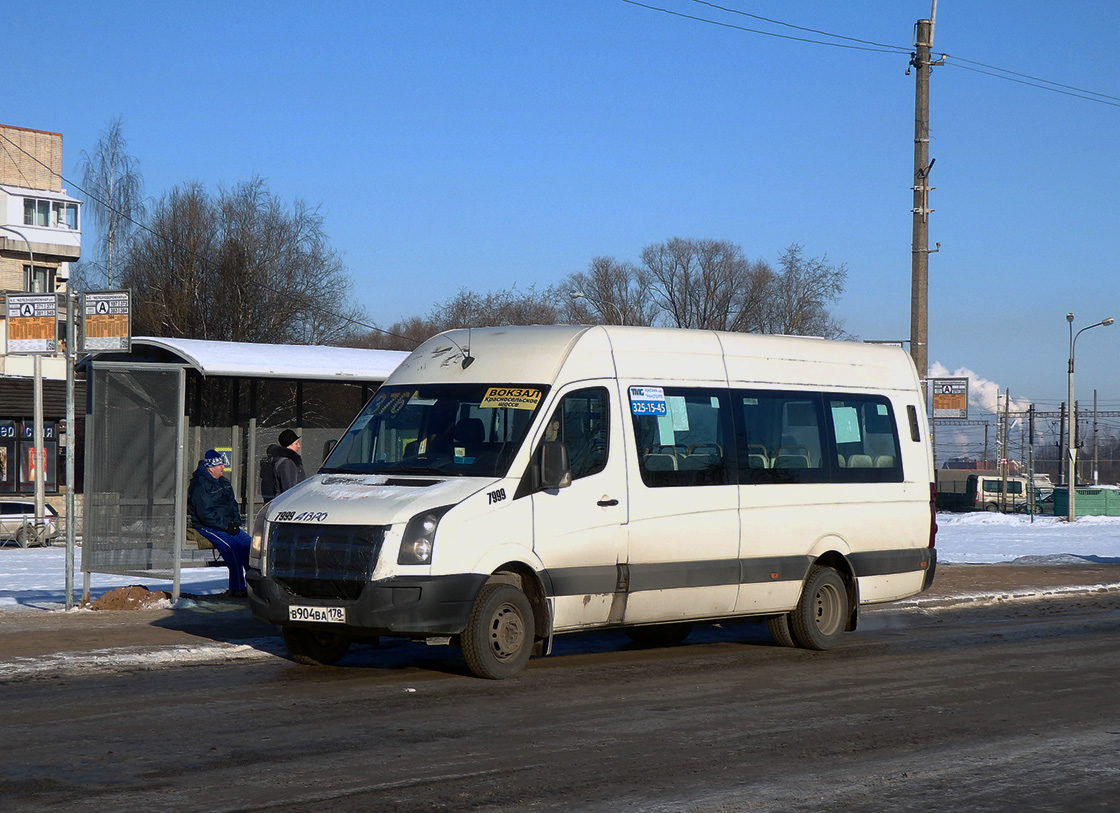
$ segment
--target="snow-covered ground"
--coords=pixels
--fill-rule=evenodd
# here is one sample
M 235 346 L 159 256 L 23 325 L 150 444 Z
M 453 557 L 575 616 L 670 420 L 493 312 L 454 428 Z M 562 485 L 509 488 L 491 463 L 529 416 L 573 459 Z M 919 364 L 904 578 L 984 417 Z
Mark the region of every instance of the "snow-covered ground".
M 1024 564 L 1105 562 L 1120 563 L 1120 517 L 1080 517 L 1072 525 L 1063 518 L 1051 516 L 1035 517 L 1032 523 L 1030 516 L 989 513 L 952 514 L 942 513 L 937 516 L 938 527 L 937 544 L 939 562 L 963 564 L 1013 562 Z
M 1036 517 L 1033 522 L 1027 516 L 980 513 L 970 514 L 943 514 L 938 515 L 939 530 L 937 540 L 939 563 L 1051 563 L 1120 562 L 1120 517 L 1081 517 L 1072 525 L 1057 517 Z M 58 609 L 65 604 L 65 549 L 63 545 L 25 549 L 9 545 L 0 548 L 0 611 L 27 609 Z M 222 593 L 227 587 L 227 571 L 222 567 L 183 569 L 180 590 L 184 594 L 203 595 Z M 170 581 L 146 580 L 135 577 L 91 574 L 91 595 L 95 598 L 116 587 L 141 584 L 151 590 L 172 590 Z M 78 599 L 83 582 L 79 549 L 76 553 L 74 584 Z

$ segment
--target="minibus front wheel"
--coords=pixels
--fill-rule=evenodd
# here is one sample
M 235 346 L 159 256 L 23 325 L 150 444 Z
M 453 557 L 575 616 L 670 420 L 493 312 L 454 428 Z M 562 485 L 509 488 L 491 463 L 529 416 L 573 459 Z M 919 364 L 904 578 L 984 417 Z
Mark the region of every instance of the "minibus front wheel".
M 467 666 L 474 675 L 488 679 L 505 679 L 518 674 L 526 665 L 533 647 L 535 630 L 533 610 L 528 599 L 518 587 L 507 583 L 492 582 L 483 586 L 472 608 L 469 620 L 461 636 L 461 646 Z
M 289 654 L 297 663 L 308 665 L 319 665 L 328 666 L 337 663 L 348 651 L 351 643 L 349 639 L 335 633 L 307 629 L 286 627 L 281 630 L 282 639 Z

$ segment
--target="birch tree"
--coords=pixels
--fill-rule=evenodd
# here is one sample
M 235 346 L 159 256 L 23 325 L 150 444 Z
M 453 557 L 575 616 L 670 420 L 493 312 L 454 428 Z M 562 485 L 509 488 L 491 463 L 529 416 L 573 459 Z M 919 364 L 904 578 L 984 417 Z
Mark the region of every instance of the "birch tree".
M 143 180 L 137 159 L 128 154 L 121 118 L 117 117 L 111 121 L 106 130 L 102 132 L 92 153 L 82 151 L 79 165 L 86 197 L 83 208 L 86 218 L 91 218 L 100 233 L 96 254 L 100 260 L 100 274 L 90 272 L 90 266 L 99 264 L 87 261 L 79 264 L 76 275 L 86 287 L 92 287 L 104 277 L 106 288 L 112 288 L 114 283 L 114 262 L 138 223 L 145 218 L 146 206 L 143 196 Z

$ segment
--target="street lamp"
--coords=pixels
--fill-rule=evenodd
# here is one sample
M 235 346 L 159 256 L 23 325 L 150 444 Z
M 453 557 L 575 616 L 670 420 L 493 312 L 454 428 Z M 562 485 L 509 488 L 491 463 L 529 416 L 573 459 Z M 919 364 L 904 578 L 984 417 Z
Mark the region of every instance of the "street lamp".
M 1075 348 L 1076 339 L 1085 331 L 1100 326 L 1111 326 L 1115 320 L 1110 317 L 1081 329 L 1075 334 L 1073 330 L 1074 313 L 1067 313 L 1066 319 L 1069 326 L 1070 337 L 1068 367 L 1068 387 L 1069 421 L 1067 428 L 1067 447 L 1068 461 L 1067 468 L 1068 502 L 1067 521 L 1071 522 L 1075 521 L 1076 457 L 1075 437 L 1076 417 L 1076 410 L 1074 404 L 1074 370 Z
M 570 298 L 574 300 L 582 298 L 586 300 L 600 312 L 603 316 L 609 316 L 604 306 L 608 306 L 614 311 L 614 315 L 618 318 L 617 324 L 624 325 L 625 321 L 619 309 L 612 303 L 608 301 L 600 301 L 594 300 L 589 297 L 582 291 L 574 290 L 569 292 Z

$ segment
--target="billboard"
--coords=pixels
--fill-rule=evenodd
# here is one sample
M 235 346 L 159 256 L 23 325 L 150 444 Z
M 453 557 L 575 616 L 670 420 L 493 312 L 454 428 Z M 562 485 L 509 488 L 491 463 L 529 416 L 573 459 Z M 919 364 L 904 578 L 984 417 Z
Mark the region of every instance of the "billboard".
M 931 379 L 930 383 L 932 395 L 932 418 L 957 419 L 968 419 L 968 378 L 941 378 Z

